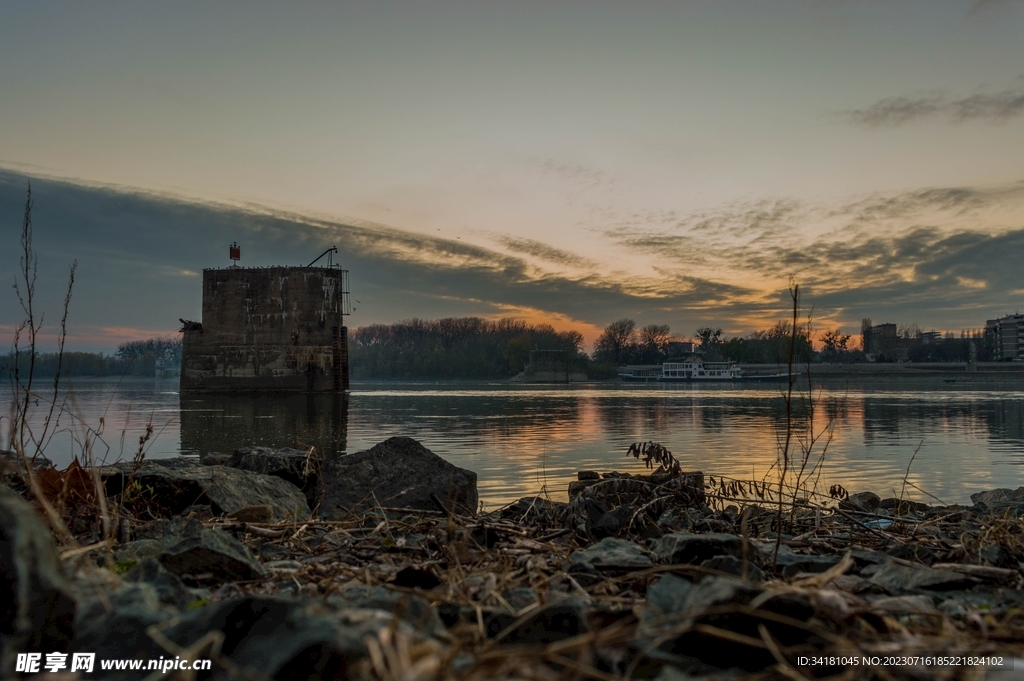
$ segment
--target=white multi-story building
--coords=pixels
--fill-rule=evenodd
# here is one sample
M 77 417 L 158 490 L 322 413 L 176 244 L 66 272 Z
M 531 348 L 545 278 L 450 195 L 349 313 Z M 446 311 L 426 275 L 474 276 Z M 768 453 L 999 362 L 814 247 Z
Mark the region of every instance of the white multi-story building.
M 986 322 L 986 336 L 993 350 L 993 360 L 1024 360 L 1024 314 L 1014 314 Z

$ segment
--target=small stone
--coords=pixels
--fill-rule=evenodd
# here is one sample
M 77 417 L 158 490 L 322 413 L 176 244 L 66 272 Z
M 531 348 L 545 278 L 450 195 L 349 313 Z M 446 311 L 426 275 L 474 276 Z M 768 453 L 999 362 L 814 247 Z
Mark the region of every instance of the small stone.
M 841 556 L 835 555 L 819 555 L 798 553 L 786 546 L 781 546 L 774 564 L 775 569 L 785 577 L 790 578 L 799 573 L 819 573 L 824 572 L 835 565 L 841 560 Z M 758 544 L 762 563 L 766 568 L 771 568 L 775 559 L 774 544 Z
M 903 500 L 893 497 L 880 500 L 878 507 L 879 509 L 888 511 L 895 515 L 905 515 L 909 513 L 925 513 L 931 508 L 927 504 L 907 500 Z
M 577 551 L 571 554 L 570 558 L 571 564 L 581 564 L 599 570 L 635 570 L 651 567 L 653 563 L 646 551 L 636 543 L 627 540 L 609 537 L 582 551 Z
M 977 584 L 977 580 L 962 574 L 949 570 L 928 568 L 923 566 L 909 566 L 894 562 L 890 562 L 879 567 L 870 577 L 870 581 L 894 595 L 900 595 L 919 590 L 950 590 L 968 588 Z
M 511 608 L 517 614 L 529 607 L 533 606 L 538 603 L 538 598 L 534 590 L 528 587 L 515 587 L 517 588 L 509 589 L 502 593 L 502 597 Z
M 227 518 L 241 522 L 262 523 L 268 523 L 272 521 L 274 513 L 274 508 L 268 504 L 262 504 L 243 507 L 232 512 L 227 515 Z
M 914 543 L 906 543 L 892 548 L 887 553 L 892 557 L 914 562 L 930 565 L 938 561 L 938 555 L 931 549 L 924 544 Z
M 680 612 L 694 588 L 692 583 L 673 574 L 666 574 L 653 583 L 647 590 L 646 601 L 644 608 L 644 619 Z
M 173 606 L 180 610 L 184 609 L 199 598 L 198 594 L 193 590 L 188 588 L 177 575 L 169 571 L 155 558 L 150 557 L 142 560 L 124 575 L 125 582 L 146 583 L 153 587 L 161 603 Z
M 443 626 L 437 613 L 426 599 L 420 596 L 396 591 L 383 587 L 369 587 L 358 585 L 346 588 L 339 594 L 329 597 L 328 601 L 336 606 L 348 608 L 375 609 L 398 615 L 401 619 L 419 631 L 432 635 L 442 630 Z
M 840 501 L 839 507 L 844 510 L 866 512 L 870 513 L 875 511 L 879 506 L 881 500 L 879 496 L 872 492 L 868 491 L 849 495 L 847 499 Z
M 138 540 L 120 545 L 114 552 L 114 563 L 131 564 L 137 563 L 147 558 L 158 556 L 166 546 L 156 539 L 138 539 Z
M 501 645 L 544 645 L 584 634 L 589 631 L 585 602 L 575 598 L 565 598 L 532 611 L 527 619 L 510 630 L 498 641 Z M 508 628 L 515 620 L 504 625 L 506 617 L 496 617 L 489 622 L 488 635 L 492 637 L 500 634 Z
M 652 551 L 660 562 L 670 564 L 699 564 L 715 556 L 726 555 L 742 557 L 742 539 L 736 535 L 721 533 L 712 533 L 696 534 L 685 532 L 678 532 L 663 536 L 652 543 Z
M 930 597 L 922 595 L 884 597 L 871 603 L 871 611 L 892 615 L 931 615 L 940 613 Z
M 832 580 L 831 585 L 833 588 L 853 594 L 858 594 L 867 591 L 873 586 L 867 579 L 856 575 L 845 574 L 838 576 Z
M 545 521 L 554 521 L 564 513 L 567 504 L 563 502 L 554 502 L 542 497 L 524 497 L 500 510 L 500 514 L 502 518 L 514 520 L 518 522 L 533 523 Z
M 744 561 L 740 558 L 728 555 L 716 556 L 701 563 L 701 567 L 727 574 L 742 577 L 744 568 Z M 765 578 L 764 572 L 756 565 L 751 561 L 748 560 L 746 567 L 747 571 L 746 577 L 748 581 L 755 582 L 762 582 Z
M 202 528 L 184 536 L 176 543 L 164 550 L 159 557 L 160 562 L 170 571 L 180 576 L 210 574 L 216 578 L 230 580 L 247 580 L 266 576 L 266 571 L 252 555 L 246 546 L 224 531 Z
M 592 526 L 588 524 L 588 533 L 592 539 L 598 540 L 608 537 L 616 536 L 629 529 L 630 523 L 636 510 L 633 506 L 624 504 L 617 507 L 613 510 L 601 516 Z

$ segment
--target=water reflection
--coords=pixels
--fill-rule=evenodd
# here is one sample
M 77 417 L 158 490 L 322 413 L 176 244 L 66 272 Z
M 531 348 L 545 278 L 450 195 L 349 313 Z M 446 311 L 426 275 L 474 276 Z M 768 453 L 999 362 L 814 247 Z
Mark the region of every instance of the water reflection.
M 639 463 L 624 458 L 627 446 L 637 440 L 657 440 L 671 449 L 685 468 L 759 480 L 776 462 L 787 421 L 786 405 L 775 390 L 550 389 L 501 389 L 364 390 L 354 394 L 350 450 L 367 447 L 389 435 L 411 435 L 456 464 L 478 471 L 482 498 L 493 504 L 533 492 L 544 483 L 557 499 L 579 469 L 641 470 Z M 795 436 L 791 452 L 798 459 L 807 453 L 812 464 L 824 453 L 823 484 L 841 483 L 851 489 L 875 489 L 883 495 L 900 486 L 914 452 L 921 446 L 907 481 L 949 501 L 964 501 L 975 490 L 1022 483 L 1024 395 L 941 391 L 906 393 L 823 392 L 813 414 L 814 445 L 809 444 L 810 420 L 805 401 L 795 403 L 792 414 Z
M 1024 401 L 1019 398 L 1003 399 L 992 399 L 990 395 L 980 396 L 967 396 L 956 400 L 911 398 L 867 397 L 863 399 L 863 428 L 865 444 L 870 444 L 896 436 L 911 437 L 927 437 L 938 430 L 985 435 L 995 441 L 1007 443 L 1024 443 Z
M 629 443 L 650 439 L 668 446 L 685 468 L 744 478 L 763 476 L 777 460 L 779 436 L 785 432 L 787 411 L 777 389 L 643 386 L 598 386 L 546 387 L 480 383 L 459 385 L 357 384 L 349 396 L 180 396 L 173 381 L 77 380 L 67 403 L 73 414 L 60 414 L 58 432 L 45 452 L 62 467 L 80 452 L 83 424 L 106 429 L 94 445 L 102 457 L 132 456 L 132 446 L 152 423 L 157 433 L 145 446 L 152 458 L 216 451 L 229 452 L 243 445 L 314 447 L 330 456 L 365 449 L 395 434 L 414 437 L 451 462 L 477 472 L 481 498 L 491 507 L 546 486 L 553 498 L 565 498 L 566 485 L 580 469 L 643 471 L 642 464 L 625 456 Z M 963 502 L 976 490 L 1024 485 L 1024 392 L 1012 390 L 982 392 L 948 388 L 936 390 L 824 390 L 814 416 L 816 434 L 834 417 L 822 481 L 886 494 L 899 489 L 914 451 L 921 446 L 907 480 L 948 502 Z M 807 414 L 798 403 L 793 415 L 797 431 L 806 434 Z M 9 404 L 10 394 L 0 385 L 0 399 Z M 35 413 L 40 429 L 44 410 Z M 827 437 L 815 445 L 820 452 Z
M 330 458 L 346 451 L 349 404 L 347 395 L 194 395 L 180 396 L 180 453 L 185 454 L 201 454 L 211 452 L 231 452 L 242 445 L 251 445 L 308 449 L 312 447 Z

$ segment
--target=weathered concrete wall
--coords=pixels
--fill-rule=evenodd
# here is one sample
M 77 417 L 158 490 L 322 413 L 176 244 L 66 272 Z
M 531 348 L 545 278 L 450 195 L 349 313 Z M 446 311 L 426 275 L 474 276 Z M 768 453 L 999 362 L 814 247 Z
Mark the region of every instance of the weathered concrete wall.
M 184 336 L 181 387 L 182 391 L 281 391 L 334 392 L 348 389 L 347 329 L 344 325 L 342 270 L 314 267 L 272 267 L 268 268 L 232 268 L 203 270 L 203 328 L 185 329 Z

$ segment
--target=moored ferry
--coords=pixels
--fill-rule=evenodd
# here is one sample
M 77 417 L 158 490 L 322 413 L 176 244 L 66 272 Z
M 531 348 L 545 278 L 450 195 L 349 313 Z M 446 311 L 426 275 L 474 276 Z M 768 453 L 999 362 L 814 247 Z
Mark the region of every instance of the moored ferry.
M 618 374 L 623 381 L 689 382 L 698 381 L 776 381 L 787 376 L 787 374 L 757 375 L 744 375 L 743 370 L 735 362 L 727 361 L 715 362 L 702 360 L 698 355 L 691 355 L 685 359 L 666 362 L 661 365 L 638 365 L 619 367 Z
M 667 362 L 662 365 L 662 373 L 656 380 L 663 381 L 725 381 L 742 379 L 742 369 L 732 362 L 705 362 L 694 355 L 680 362 Z
M 626 381 L 721 381 L 736 380 L 742 378 L 742 369 L 732 362 L 706 362 L 696 355 L 692 355 L 684 359 L 671 360 L 660 365 L 635 365 L 619 367 L 618 373 L 619 377 Z

